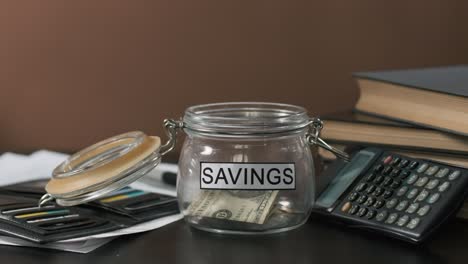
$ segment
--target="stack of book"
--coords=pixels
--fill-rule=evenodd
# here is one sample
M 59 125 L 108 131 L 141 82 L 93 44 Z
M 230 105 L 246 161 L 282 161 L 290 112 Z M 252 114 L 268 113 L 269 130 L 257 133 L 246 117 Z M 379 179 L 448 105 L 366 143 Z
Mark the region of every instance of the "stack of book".
M 334 114 L 323 117 L 325 125 L 321 135 L 326 140 L 337 145 L 345 151 L 367 146 L 377 146 L 391 150 L 400 154 L 416 158 L 429 159 L 462 167 L 468 168 L 468 65 L 445 67 L 388 71 L 364 72 L 353 74 L 360 89 L 360 97 L 353 111 Z M 332 154 L 321 149 L 319 155 L 325 160 L 331 160 L 335 158 Z M 468 218 L 468 201 L 459 213 L 461 217 Z

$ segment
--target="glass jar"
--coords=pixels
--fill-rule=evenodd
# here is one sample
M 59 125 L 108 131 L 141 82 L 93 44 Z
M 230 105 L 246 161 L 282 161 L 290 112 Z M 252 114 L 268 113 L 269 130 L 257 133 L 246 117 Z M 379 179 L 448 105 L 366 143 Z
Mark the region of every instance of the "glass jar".
M 184 118 L 184 130 L 187 135 L 180 155 L 177 191 L 179 206 L 189 224 L 195 228 L 222 233 L 273 233 L 295 228 L 303 224 L 307 219 L 314 203 L 315 178 L 313 160 L 306 137 L 310 120 L 304 108 L 290 105 L 266 103 L 219 103 L 189 107 L 186 111 Z
M 311 153 L 310 146 L 321 146 L 333 152 L 344 159 L 348 158 L 346 154 L 326 144 L 319 136 L 323 123 L 318 119 L 309 117 L 303 107 L 274 103 L 221 103 L 193 106 L 187 109 L 182 120 L 165 119 L 164 124 L 169 140 L 163 145 L 158 137 L 148 136 L 141 132 L 131 132 L 113 137 L 95 144 L 71 156 L 54 170 L 52 178 L 46 187 L 47 194 L 40 199 L 40 206 L 52 200 L 63 206 L 70 206 L 98 199 L 129 184 L 146 174 L 159 164 L 162 157 L 176 146 L 177 133 L 182 130 L 187 134 L 180 156 L 177 183 L 177 192 L 179 207 L 187 223 L 195 228 L 218 233 L 247 234 L 266 234 L 285 231 L 298 227 L 306 222 L 314 204 L 315 178 L 314 162 Z

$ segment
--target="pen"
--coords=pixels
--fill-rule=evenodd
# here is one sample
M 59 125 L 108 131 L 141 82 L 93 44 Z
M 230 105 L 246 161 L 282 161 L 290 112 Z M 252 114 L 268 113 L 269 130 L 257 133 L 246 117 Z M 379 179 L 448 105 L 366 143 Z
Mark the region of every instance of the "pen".
M 177 178 L 177 174 L 172 172 L 164 172 L 162 176 L 162 179 L 164 183 L 171 185 L 176 186 Z

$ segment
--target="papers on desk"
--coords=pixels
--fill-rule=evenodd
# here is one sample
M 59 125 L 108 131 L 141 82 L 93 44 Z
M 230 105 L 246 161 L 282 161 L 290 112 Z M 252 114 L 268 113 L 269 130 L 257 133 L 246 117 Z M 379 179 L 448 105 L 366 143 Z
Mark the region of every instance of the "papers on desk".
M 54 168 L 69 156 L 65 154 L 45 150 L 41 150 L 28 155 L 23 155 L 9 152 L 5 153 L 0 156 L 0 186 L 3 186 L 28 181 L 50 178 L 51 173 Z
M 66 241 L 55 242 L 44 244 L 39 244 L 17 238 L 4 236 L 0 236 L 0 245 L 6 245 L 28 247 L 32 247 L 54 249 L 64 251 L 79 253 L 88 253 L 94 250 L 107 243 L 113 239 L 112 237 L 106 238 L 96 239 L 92 239 L 77 241 L 66 242 Z
M 4 186 L 22 182 L 44 179 L 50 178 L 51 173 L 54 168 L 68 157 L 68 155 L 60 153 L 45 150 L 41 150 L 29 155 L 24 155 L 12 153 L 5 153 L 0 156 L 0 186 Z M 72 252 L 87 253 L 107 243 L 118 236 L 143 232 L 155 229 L 179 220 L 183 218 L 182 214 L 177 214 L 149 221 L 126 228 L 105 233 L 50 243 L 44 244 L 38 244 L 17 238 L 6 236 L 0 236 L 0 245 L 8 245 L 32 247 L 48 248 Z M 132 184 L 131 187 L 139 189 L 158 193 L 171 196 L 176 196 L 175 186 L 165 184 L 162 180 L 162 172 L 177 172 L 177 166 L 173 164 L 163 164 L 159 165 L 156 169 L 149 173 L 137 182 Z

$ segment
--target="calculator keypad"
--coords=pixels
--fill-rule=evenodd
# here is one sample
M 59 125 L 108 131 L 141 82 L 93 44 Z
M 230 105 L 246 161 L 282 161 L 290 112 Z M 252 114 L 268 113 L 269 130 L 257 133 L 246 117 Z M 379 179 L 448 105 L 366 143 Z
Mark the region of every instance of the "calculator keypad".
M 389 155 L 381 158 L 380 163 L 371 168 L 367 174 L 363 176 L 360 182 L 356 184 L 352 192 L 348 195 L 347 200 L 341 208 L 342 213 L 373 222 L 408 230 L 414 230 L 423 223 L 430 216 L 433 206 L 436 205 L 451 188 L 460 176 L 462 171 L 438 165 L 431 164 L 428 162 L 420 162 L 406 158 L 398 157 Z

